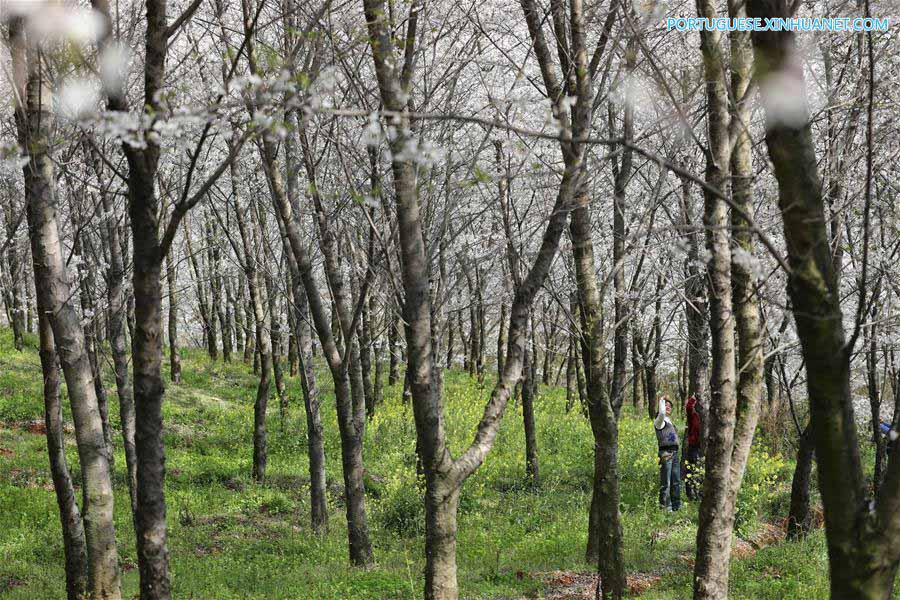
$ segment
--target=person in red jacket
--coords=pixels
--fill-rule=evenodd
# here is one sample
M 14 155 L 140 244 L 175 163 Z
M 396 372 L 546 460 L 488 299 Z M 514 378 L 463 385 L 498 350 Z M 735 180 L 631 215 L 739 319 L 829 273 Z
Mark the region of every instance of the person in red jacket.
M 698 405 L 699 399 L 693 394 L 685 403 L 685 413 L 687 421 L 687 447 L 684 454 L 685 464 L 685 490 L 689 499 L 696 500 L 700 498 L 702 478 L 701 451 L 701 417 Z

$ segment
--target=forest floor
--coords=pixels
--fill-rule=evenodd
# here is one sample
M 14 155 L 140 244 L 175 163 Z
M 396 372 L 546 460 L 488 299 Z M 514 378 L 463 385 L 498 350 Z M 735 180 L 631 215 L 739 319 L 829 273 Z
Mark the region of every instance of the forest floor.
M 376 565 L 367 571 L 348 567 L 337 426 L 330 378 L 320 372 L 329 484 L 330 528 L 320 537 L 310 531 L 305 420 L 298 378 L 288 380 L 289 403 L 283 423 L 275 396 L 269 406 L 269 463 L 265 485 L 250 482 L 252 406 L 257 380 L 242 361 L 212 363 L 199 351 L 187 351 L 184 358 L 184 382 L 169 386 L 164 410 L 170 562 L 174 597 L 199 599 L 254 598 L 419 598 L 423 584 L 423 508 L 415 474 L 414 431 L 411 410 L 402 403 L 399 386 L 385 388 L 385 400 L 366 429 L 367 500 Z M 592 473 L 592 440 L 588 422 L 577 409 L 566 414 L 564 389 L 544 386 L 536 403 L 541 482 L 534 490 L 525 483 L 521 408 L 510 404 L 494 448 L 483 466 L 466 484 L 459 504 L 459 580 L 462 598 L 592 598 L 593 568 L 583 561 Z M 34 335 L 21 354 L 13 350 L 10 331 L 0 328 L 0 597 L 11 599 L 64 598 L 63 561 L 57 510 L 48 468 L 42 424 L 41 373 Z M 731 574 L 731 598 L 827 598 L 828 585 L 824 535 L 820 529 L 801 542 L 780 542 L 775 522 L 786 513 L 792 464 L 760 443 L 754 447 L 739 504 L 739 534 Z M 648 599 L 690 598 L 697 505 L 689 502 L 680 513 L 664 513 L 657 508 L 655 437 L 649 420 L 626 411 L 621 423 L 619 452 L 627 570 L 633 591 Z M 454 454 L 470 441 L 489 390 L 460 372 L 450 372 L 445 382 L 446 428 Z M 116 521 L 126 598 L 136 597 L 138 574 L 119 433 L 115 389 L 111 379 L 107 383 L 112 423 L 116 430 Z M 69 434 L 68 458 L 78 480 L 74 440 Z

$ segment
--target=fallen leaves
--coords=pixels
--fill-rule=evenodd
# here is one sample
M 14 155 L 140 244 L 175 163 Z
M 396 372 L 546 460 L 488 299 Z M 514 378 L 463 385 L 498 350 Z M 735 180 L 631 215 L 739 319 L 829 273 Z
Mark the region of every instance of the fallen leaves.
M 25 586 L 27 582 L 13 575 L 3 577 L 0 581 L 0 592 L 6 592 L 11 591 L 16 588 Z
M 546 589 L 545 598 L 550 600 L 594 599 L 599 576 L 595 573 L 568 571 L 554 571 L 546 574 L 534 574 L 542 577 L 545 581 Z M 626 587 L 631 596 L 641 596 L 662 580 L 659 575 L 644 573 L 634 573 L 626 576 Z

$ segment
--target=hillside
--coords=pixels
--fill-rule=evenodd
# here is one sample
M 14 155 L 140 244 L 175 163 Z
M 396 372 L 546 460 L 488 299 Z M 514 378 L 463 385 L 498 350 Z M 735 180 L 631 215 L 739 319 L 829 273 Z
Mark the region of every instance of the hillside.
M 398 387 L 386 388 L 385 400 L 366 429 L 367 493 L 377 565 L 368 571 L 347 567 L 338 434 L 329 378 L 321 371 L 329 484 L 329 532 L 318 538 L 309 529 L 305 419 L 297 378 L 289 381 L 290 403 L 283 423 L 274 398 L 269 407 L 270 448 L 268 481 L 264 486 L 250 482 L 252 405 L 256 382 L 249 365 L 212 363 L 201 352 L 185 352 L 183 384 L 169 386 L 165 408 L 168 516 L 173 592 L 176 598 L 420 598 L 423 558 L 421 490 L 416 485 L 413 420 L 410 408 L 402 403 Z M 591 567 L 582 561 L 592 472 L 591 437 L 588 422 L 577 409 L 566 415 L 564 389 L 542 388 L 536 403 L 541 480 L 538 490 L 524 486 L 524 447 L 520 406 L 509 406 L 495 447 L 483 468 L 465 485 L 460 505 L 458 557 L 462 598 L 577 597 L 590 586 Z M 42 428 L 41 378 L 35 337 L 28 337 L 24 352 L 13 351 L 11 332 L 0 329 L 0 595 L 8 599 L 64 598 L 63 556 Z M 649 421 L 627 414 L 620 423 L 620 456 L 626 561 L 630 582 L 647 599 L 689 598 L 697 504 L 673 515 L 657 510 L 655 438 Z M 820 529 L 803 542 L 771 542 L 761 525 L 785 514 L 792 464 L 755 446 L 739 505 L 739 531 L 765 548 L 738 542 L 731 580 L 733 598 L 825 598 L 828 587 L 824 537 Z M 478 387 L 466 374 L 453 372 L 446 376 L 447 431 L 456 452 L 469 439 L 489 389 Z M 125 597 L 135 597 L 139 580 L 124 477 L 124 459 L 116 430 L 116 524 L 124 575 Z M 113 427 L 119 426 L 113 384 L 107 381 Z M 70 438 L 68 460 L 77 472 L 77 456 Z

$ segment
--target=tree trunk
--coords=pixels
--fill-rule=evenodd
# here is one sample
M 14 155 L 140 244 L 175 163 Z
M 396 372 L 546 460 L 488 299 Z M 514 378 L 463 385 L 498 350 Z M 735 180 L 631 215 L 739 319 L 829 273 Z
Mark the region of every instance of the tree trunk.
M 384 399 L 384 348 L 383 337 L 377 336 L 373 343 L 374 375 L 373 386 L 374 404 L 376 407 L 382 404 Z M 375 300 L 374 296 L 370 296 L 370 315 L 375 315 Z
M 389 332 L 389 366 L 388 385 L 395 386 L 399 378 L 399 350 L 398 346 L 399 326 L 399 315 L 394 311 L 392 311 L 391 320 L 391 324 Z M 448 353 L 448 361 L 447 368 L 451 367 L 450 361 L 452 356 L 453 336 L 452 338 L 453 331 L 451 327 L 450 334 L 450 339 Z
M 363 302 L 361 321 L 358 331 L 358 338 L 360 358 L 360 366 L 362 373 L 363 389 L 366 409 L 366 413 L 369 418 L 373 417 L 375 412 L 375 403 L 374 392 L 371 378 L 372 372 L 372 336 L 369 307 L 367 302 Z
M 583 360 L 586 377 L 588 411 L 594 440 L 594 469 L 593 490 L 589 518 L 588 543 L 586 553 L 586 561 L 599 564 L 603 598 L 622 598 L 625 582 L 622 521 L 619 509 L 619 487 L 617 457 L 618 433 L 617 420 L 607 392 L 604 359 L 603 336 L 601 321 L 601 301 L 594 259 L 588 196 L 580 193 L 570 224 L 577 283 L 580 298 Z
M 308 304 L 298 273 L 294 295 L 297 306 L 297 327 L 298 355 L 300 362 L 300 374 L 306 415 L 307 427 L 311 506 L 311 521 L 314 532 L 324 532 L 327 528 L 328 519 L 325 464 L 324 433 L 320 413 L 320 397 L 313 366 L 311 333 L 307 322 L 308 314 Z
M 451 369 L 453 365 L 453 361 L 455 341 L 454 335 L 456 330 L 452 313 L 449 313 L 447 320 L 448 337 L 445 367 L 447 370 Z
M 82 477 L 83 519 L 88 558 L 88 592 L 96 599 L 120 599 L 118 558 L 113 517 L 113 490 L 109 462 L 91 369 L 85 347 L 85 338 L 78 313 L 73 303 L 73 292 L 63 257 L 57 219 L 53 162 L 49 154 L 48 128 L 52 119 L 47 109 L 53 104 L 42 78 L 37 46 L 26 42 L 22 18 L 14 18 L 9 25 L 10 53 L 12 57 L 13 80 L 18 96 L 25 103 L 15 105 L 15 118 L 20 146 L 27 151 L 28 163 L 23 167 L 27 218 L 37 296 L 43 312 L 48 315 L 71 405 Z
M 231 278 L 227 278 L 225 285 L 226 293 L 232 312 L 234 321 L 235 343 L 236 350 L 241 356 L 246 363 L 245 347 L 246 349 L 244 314 L 240 298 L 240 294 L 236 297 L 232 287 Z M 243 286 L 238 283 L 238 289 L 243 289 Z
M 8 312 L 8 320 L 13 329 L 14 347 L 18 352 L 24 348 L 24 335 L 26 328 L 26 307 L 22 301 L 22 297 L 26 286 L 24 268 L 20 259 L 20 248 L 16 240 L 17 218 L 13 203 L 13 190 L 10 188 L 9 204 L 4 206 L 5 214 L 6 236 L 10 240 L 6 253 L 6 262 L 9 279 L 9 286 L 4 292 L 4 297 Z
M 109 264 L 106 275 L 107 279 L 107 316 L 109 344 L 113 360 L 127 473 L 127 479 L 133 519 L 137 508 L 137 461 L 135 439 L 135 410 L 132 390 L 129 379 L 129 362 L 125 332 L 126 307 L 124 282 L 125 278 L 125 270 L 118 230 L 114 216 L 115 209 L 109 193 L 101 192 L 101 199 L 104 211 L 109 215 L 105 222 L 105 235 Z M 90 150 L 93 168 L 99 180 L 103 180 L 103 168 L 101 159 L 93 145 L 85 143 L 85 152 Z
M 574 349 L 574 344 L 570 342 L 566 360 L 566 402 L 565 409 L 566 413 L 570 412 L 574 406 L 577 393 L 577 389 L 576 370 L 575 372 L 577 358 Z
M 276 162 L 274 143 L 266 140 L 260 148 L 264 171 L 269 182 L 273 201 L 280 215 L 306 294 L 312 316 L 334 383 L 336 408 L 341 439 L 342 463 L 345 487 L 350 562 L 361 567 L 373 562 L 372 548 L 369 538 L 364 495 L 362 443 L 365 425 L 365 404 L 360 392 L 358 399 L 351 394 L 351 375 L 333 336 L 328 316 L 314 276 L 310 259 L 301 239 L 298 223 L 295 218 L 295 199 L 287 196 L 281 174 Z M 334 297 L 340 299 L 340 304 L 346 302 L 345 291 L 338 281 L 331 281 Z M 310 178 L 311 189 L 315 189 L 311 157 L 304 156 Z M 251 68 L 256 68 L 252 45 L 248 45 Z M 347 336 L 344 341 L 351 345 L 353 336 Z M 358 360 L 358 353 L 350 355 L 350 360 Z M 329 246 L 326 256 L 333 255 Z
M 523 366 L 522 401 L 522 409 L 525 438 L 526 476 L 531 486 L 535 488 L 540 485 L 539 468 L 534 411 L 534 402 L 537 384 L 536 363 L 537 358 L 535 340 L 532 332 L 531 349 L 526 351 Z
M 627 187 L 632 171 L 632 149 L 626 146 L 622 151 L 621 162 L 613 160 L 614 181 L 613 204 L 613 274 L 614 296 L 614 319 L 613 366 L 610 393 L 612 406 L 617 416 L 624 401 L 626 377 L 626 367 L 628 343 L 629 302 L 627 296 L 628 291 L 625 280 L 625 215 L 627 203 L 626 195 Z M 636 37 L 633 35 L 629 37 L 625 55 L 626 78 L 630 78 L 635 67 L 637 44 Z M 627 101 L 623 115 L 622 138 L 628 142 L 633 138 L 633 103 Z M 610 111 L 610 124 L 612 129 L 613 117 Z M 608 108 L 612 112 L 612 103 Z
M 94 313 L 94 305 L 92 295 L 95 284 L 93 274 L 94 268 L 89 262 L 89 257 L 92 253 L 86 250 L 86 241 L 78 216 L 79 207 L 72 207 L 72 226 L 75 233 L 72 246 L 72 255 L 79 258 L 79 263 L 85 265 L 84 269 L 76 269 L 75 279 L 78 281 L 81 310 L 84 319 L 82 324 L 85 336 L 85 348 L 90 366 L 107 449 L 107 453 L 110 463 L 110 471 L 114 473 L 114 459 L 111 426 L 110 428 L 108 399 L 100 371 L 100 366 L 97 355 L 98 338 L 97 329 L 98 325 Z
M 736 404 L 735 391 L 735 342 L 732 304 L 731 251 L 728 233 L 728 214 L 725 202 L 710 192 L 704 191 L 704 227 L 706 231 L 706 248 L 711 258 L 708 262 L 708 276 L 712 346 L 712 362 L 708 419 L 708 432 L 703 493 L 700 508 L 694 576 L 694 599 L 719 599 L 727 598 L 729 564 L 734 513 L 733 506 L 729 501 Z M 711 188 L 721 193 L 726 193 L 730 158 L 728 98 L 719 32 L 705 30 L 701 35 L 701 50 L 704 58 L 706 90 L 709 152 L 707 159 L 705 178 Z M 697 7 L 699 17 L 716 18 L 716 9 L 711 0 L 698 0 Z
M 312 339 L 309 324 L 309 306 L 296 259 L 292 252 L 282 212 L 275 210 L 284 253 L 290 274 L 291 288 L 291 296 L 293 300 L 293 336 L 296 341 L 296 350 L 299 363 L 301 385 L 306 416 L 310 485 L 311 525 L 314 532 L 320 534 L 327 531 L 328 521 L 324 441 L 324 435 L 320 409 L 320 396 L 314 368 L 312 352 Z M 288 198 L 295 199 L 299 189 L 297 160 L 294 144 L 285 144 L 285 152 Z
M 265 473 L 267 461 L 267 444 L 266 415 L 272 369 L 271 340 L 265 317 L 260 281 L 255 266 L 250 266 L 246 272 L 254 317 L 257 345 L 259 350 L 260 366 L 259 379 L 254 407 L 253 450 L 252 476 L 255 481 L 261 483 L 265 480 Z M 248 262 L 255 261 L 255 257 L 247 257 Z
M 265 280 L 265 287 L 268 299 L 268 320 L 270 324 L 271 354 L 271 361 L 276 391 L 279 401 L 279 409 L 282 431 L 285 431 L 286 414 L 288 405 L 288 398 L 285 386 L 282 359 L 283 348 L 282 341 L 281 324 L 279 320 L 279 311 L 277 307 L 277 292 L 271 276 L 266 271 Z
M 700 259 L 700 230 L 694 227 L 690 189 L 690 182 L 686 179 L 682 179 L 682 212 L 685 226 L 690 232 L 686 234 L 689 251 L 685 263 L 686 278 L 685 283 L 685 318 L 688 336 L 688 395 L 697 398 L 701 417 L 701 454 L 705 454 L 706 442 L 708 435 L 708 415 L 709 399 L 708 395 L 709 373 L 708 328 L 708 307 L 705 283 L 706 271 Z
M 263 227 L 254 216 L 259 214 L 254 207 L 242 207 L 239 200 L 238 185 L 239 177 L 237 165 L 232 161 L 230 168 L 233 202 L 233 206 L 241 239 L 242 251 L 239 256 L 247 281 L 255 331 L 257 353 L 259 358 L 260 370 L 254 406 L 252 477 L 258 483 L 264 482 L 267 462 L 267 442 L 266 415 L 270 389 L 272 366 L 272 343 L 269 326 L 266 320 L 266 306 L 263 299 L 262 281 L 259 271 L 259 241 L 257 229 Z M 269 308 L 271 313 L 272 294 L 269 293 Z
M 643 376 L 643 372 L 640 363 L 636 347 L 635 336 L 632 335 L 631 345 L 632 347 L 631 353 L 632 361 L 632 403 L 635 415 L 640 415 L 644 410 L 643 390 L 640 387 Z
M 130 211 L 133 236 L 133 286 L 135 301 L 135 324 L 132 342 L 132 360 L 134 376 L 135 431 L 138 483 L 137 538 L 142 598 L 166 599 L 171 597 L 169 584 L 165 502 L 164 495 L 165 459 L 162 432 L 162 406 L 165 390 L 161 374 L 162 352 L 161 309 L 161 251 L 158 238 L 158 200 L 155 196 L 153 178 L 148 178 L 144 163 L 130 160 L 129 186 L 131 197 Z
M 181 383 L 181 363 L 180 352 L 178 344 L 178 304 L 179 300 L 178 293 L 176 273 L 171 255 L 167 255 L 166 262 L 167 277 L 169 296 L 168 329 L 169 354 L 170 364 L 170 380 L 175 384 Z
M 62 528 L 67 596 L 68 600 L 80 600 L 90 593 L 88 572 L 89 567 L 84 527 L 81 514 L 75 498 L 75 492 L 66 458 L 60 398 L 60 379 L 53 333 L 46 311 L 39 304 L 38 313 L 41 363 L 43 376 L 44 415 L 49 462 Z
M 198 305 L 202 326 L 204 344 L 207 348 L 207 352 L 211 359 L 215 360 L 217 356 L 217 345 L 215 339 L 214 317 L 210 310 L 207 299 L 206 289 L 203 283 L 206 278 L 204 274 L 201 270 L 197 256 L 194 251 L 191 239 L 191 233 L 185 219 L 185 233 L 184 237 L 186 245 L 189 261 L 194 275 Z
M 213 324 L 218 323 L 221 334 L 222 352 L 223 361 L 230 363 L 232 348 L 231 334 L 226 314 L 227 302 L 223 302 L 221 291 L 222 290 L 221 253 L 218 234 L 214 223 L 207 221 L 207 236 L 209 248 L 209 259 L 211 275 L 210 282 L 211 316 Z
M 296 377 L 299 363 L 297 352 L 297 346 L 295 334 L 290 333 L 288 337 L 288 353 L 287 357 L 288 363 L 288 371 L 289 377 Z M 288 313 L 288 323 L 289 331 L 296 331 L 295 319 L 292 313 Z
M 815 451 L 812 427 L 808 424 L 800 437 L 795 466 L 792 479 L 789 513 L 787 523 L 787 539 L 797 539 L 804 536 L 809 531 L 810 523 L 810 481 Z

